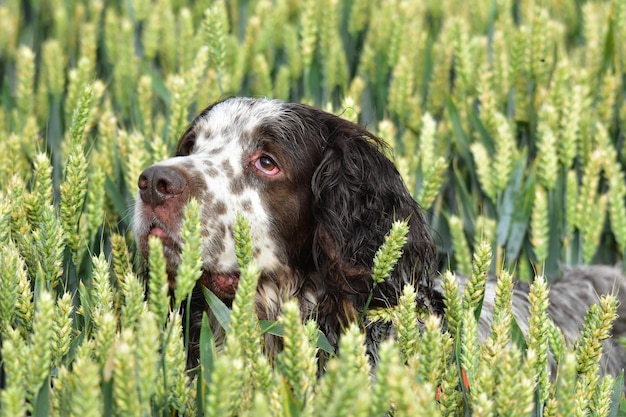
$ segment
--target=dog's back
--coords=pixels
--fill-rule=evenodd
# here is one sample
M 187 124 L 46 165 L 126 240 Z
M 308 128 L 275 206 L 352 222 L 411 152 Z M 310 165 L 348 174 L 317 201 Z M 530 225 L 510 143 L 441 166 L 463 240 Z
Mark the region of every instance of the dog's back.
M 602 295 L 613 294 L 617 297 L 619 304 L 617 312 L 618 316 L 614 323 L 612 337 L 604 341 L 603 354 L 601 365 L 603 371 L 617 376 L 626 365 L 626 352 L 618 338 L 626 336 L 626 280 L 620 267 L 583 265 L 585 266 L 563 267 L 563 277 L 553 283 L 550 289 L 550 305 L 547 312 L 561 330 L 567 343 L 573 343 L 578 337 L 586 313 L 593 304 L 598 302 Z
M 587 312 L 593 304 L 598 303 L 602 295 L 614 294 L 619 301 L 618 316 L 614 324 L 612 336 L 603 342 L 603 356 L 601 362 L 601 372 L 617 375 L 626 367 L 626 351 L 621 344 L 619 338 L 626 335 L 626 280 L 620 267 L 602 266 L 586 266 L 563 267 L 563 276 L 550 284 L 548 314 L 562 333 L 566 343 L 571 346 L 578 340 Z M 528 321 L 530 304 L 528 300 L 529 287 L 527 283 L 516 281 L 513 290 L 512 311 L 516 322 L 523 333 L 527 336 L 529 326 Z M 491 276 L 486 285 L 481 314 L 478 325 L 480 339 L 486 339 L 490 334 L 495 302 L 496 279 Z M 469 279 L 465 276 L 456 276 L 462 291 Z M 550 365 L 554 375 L 556 363 L 551 356 Z

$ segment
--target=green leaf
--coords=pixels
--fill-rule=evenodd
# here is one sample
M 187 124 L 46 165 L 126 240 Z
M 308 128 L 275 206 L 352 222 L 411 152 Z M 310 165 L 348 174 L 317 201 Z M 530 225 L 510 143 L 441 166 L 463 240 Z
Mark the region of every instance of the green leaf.
M 490 155 L 493 155 L 495 152 L 495 147 L 494 142 L 484 126 L 482 122 L 476 114 L 476 111 L 471 111 L 468 116 L 471 123 L 475 130 L 479 133 L 478 137 L 480 141 L 485 147 Z
M 212 330 L 211 330 L 206 312 L 203 315 L 200 336 L 200 356 L 201 374 L 199 375 L 198 382 L 197 409 L 199 413 L 203 413 L 205 401 L 212 387 L 212 376 L 215 364 L 215 358 L 216 348 Z
M 212 330 L 211 330 L 206 312 L 203 313 L 200 337 L 200 356 L 203 373 L 206 381 L 210 381 L 210 375 L 214 369 L 215 355 L 216 349 Z
M 516 203 L 518 199 L 521 185 L 524 174 L 524 170 L 525 154 L 516 161 L 515 166 L 511 174 L 508 185 L 502 194 L 499 199 L 497 211 L 498 211 L 497 242 L 499 246 L 504 246 L 508 240 L 513 221 L 515 215 Z
M 104 405 L 104 417 L 111 417 L 113 414 L 113 378 L 103 379 L 102 386 L 102 393 Z
M 106 175 L 105 184 L 104 184 L 106 193 L 113 205 L 117 213 L 120 218 L 127 218 L 128 209 L 128 205 L 125 199 L 119 186 L 115 184 L 110 175 Z
M 218 298 L 215 294 L 205 287 L 201 287 L 206 301 L 209 307 L 213 313 L 221 327 L 226 331 L 228 331 L 229 324 L 230 318 L 230 309 L 226 306 L 222 300 Z
M 284 325 L 276 321 L 268 320 L 260 320 L 259 323 L 261 330 L 262 334 L 271 334 L 276 336 L 283 337 L 284 335 Z
M 33 416 L 38 417 L 48 417 L 50 410 L 50 376 L 48 376 L 43 382 L 36 396 L 33 401 Z
M 620 415 L 626 415 L 625 411 L 622 407 L 620 403 L 620 399 L 622 398 L 622 394 L 624 389 L 624 372 L 623 369 L 618 378 L 614 381 L 613 393 L 611 397 L 611 404 L 609 412 L 607 417 L 616 417 Z
M 85 287 L 83 280 L 79 284 L 78 289 L 80 304 L 83 307 L 84 321 L 83 331 L 81 332 L 81 336 L 89 330 L 91 322 L 91 307 L 92 309 L 91 302 L 90 291 Z
M 526 339 L 524 333 L 519 326 L 515 317 L 513 315 L 511 318 L 511 338 L 512 342 L 524 352 L 527 350 L 527 346 Z
M 280 337 L 284 337 L 284 328 L 283 324 L 275 321 L 267 320 L 260 320 L 259 323 L 261 330 L 263 334 L 269 334 Z M 334 349 L 323 332 L 318 329 L 316 344 L 315 346 L 323 351 L 328 353 L 334 356 L 335 352 Z
M 170 97 L 170 93 L 168 89 L 165 84 L 163 76 L 161 72 L 155 70 L 153 66 L 146 63 L 142 64 L 141 74 L 145 74 L 150 76 L 152 81 L 152 88 L 156 95 L 165 102 L 169 103 Z
M 534 198 L 536 180 L 536 176 L 531 174 L 527 179 L 522 191 L 516 198 L 512 224 L 507 244 L 507 260 L 512 263 L 518 258 L 528 230 Z
M 299 401 L 295 398 L 294 393 L 286 379 L 282 378 L 282 390 L 284 417 L 300 416 L 301 414 L 302 407 Z
M 467 135 L 462 126 L 459 115 L 454 104 L 450 98 L 448 97 L 446 101 L 446 107 L 455 133 L 456 143 L 459 153 L 462 159 L 469 163 L 472 159 L 470 148 L 470 140 Z
M 459 215 L 461 215 L 465 225 L 469 225 L 468 231 L 472 236 L 474 233 L 473 227 L 476 218 L 475 203 L 474 201 L 475 197 L 468 189 L 465 182 L 465 175 L 460 170 L 457 164 L 453 164 L 455 197 L 460 211 Z

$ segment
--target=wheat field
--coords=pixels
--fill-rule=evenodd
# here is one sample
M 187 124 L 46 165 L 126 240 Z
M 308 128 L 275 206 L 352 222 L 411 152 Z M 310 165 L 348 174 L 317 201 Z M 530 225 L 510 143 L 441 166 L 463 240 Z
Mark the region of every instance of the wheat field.
M 396 0 L 381 2 L 362 0 L 116 0 L 4 0 L 0 5 L 0 395 L 0 416 L 419 416 L 626 416 L 626 404 L 621 404 L 623 377 L 598 376 L 601 340 L 607 337 L 617 309 L 615 297 L 606 297 L 589 311 L 579 342 L 569 347 L 546 316 L 548 284 L 563 264 L 622 262 L 626 248 L 625 127 L 626 1 Z M 442 331 L 441 318 L 415 310 L 415 290 L 406 288 L 398 307 L 368 312 L 368 319 L 393 321 L 399 337 L 382 344 L 379 364 L 373 369 L 365 354 L 363 330 L 358 322 L 345 330 L 336 356 L 313 321 L 301 322 L 295 302 L 286 303 L 278 323 L 258 323 L 252 302 L 257 276 L 254 266 L 242 254 L 242 276 L 233 309 L 211 306 L 228 336 L 223 350 L 216 351 L 208 324 L 202 327 L 201 365 L 186 371 L 186 343 L 179 310 L 170 311 L 170 297 L 186 306 L 200 246 L 197 205 L 187 206 L 185 269 L 176 293 L 169 295 L 162 252 L 155 242 L 149 260 L 137 259 L 129 223 L 140 171 L 171 154 L 182 131 L 194 115 L 212 102 L 233 95 L 260 96 L 309 103 L 366 126 L 393 146 L 393 159 L 434 230 L 442 261 L 447 330 Z M 491 336 L 478 341 L 475 315 L 487 272 L 498 274 L 498 309 Z M 531 331 L 521 341 L 509 308 L 513 277 L 531 282 Z M 375 268 L 389 269 L 403 231 L 399 223 L 383 246 Z M 263 354 L 263 334 L 268 332 L 283 338 L 284 350 L 274 359 Z M 246 220 L 241 218 L 236 232 L 240 254 L 250 250 Z M 453 273 L 471 274 L 471 290 L 460 292 Z M 553 380 L 546 371 L 550 351 L 560 370 Z M 317 352 L 327 351 L 331 359 L 320 369 Z

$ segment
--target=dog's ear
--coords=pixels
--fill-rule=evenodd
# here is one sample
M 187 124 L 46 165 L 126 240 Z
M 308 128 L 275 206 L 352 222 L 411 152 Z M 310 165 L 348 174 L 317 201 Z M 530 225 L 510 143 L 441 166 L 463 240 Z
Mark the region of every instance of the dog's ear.
M 317 268 L 326 278 L 325 283 L 335 292 L 351 300 L 354 308 L 358 311 L 362 310 L 372 290 L 371 307 L 395 305 L 405 283 L 416 285 L 423 301 L 427 304 L 432 288 L 432 272 L 436 260 L 434 246 L 419 206 L 409 193 L 396 168 L 385 154 L 386 146 L 381 140 L 360 126 L 334 116 L 325 120 L 327 139 L 321 162 L 312 177 L 314 228 L 313 253 Z M 403 249 L 404 254 L 396 265 L 391 277 L 374 288 L 371 276 L 374 255 L 392 226 L 393 220 L 408 220 L 410 229 L 407 242 Z

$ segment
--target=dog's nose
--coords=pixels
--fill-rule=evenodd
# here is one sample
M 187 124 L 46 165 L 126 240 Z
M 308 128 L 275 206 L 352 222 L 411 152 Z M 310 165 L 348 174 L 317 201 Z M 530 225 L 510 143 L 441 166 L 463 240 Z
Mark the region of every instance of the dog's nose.
M 151 166 L 141 173 L 138 180 L 139 194 L 143 202 L 153 207 L 161 205 L 169 198 L 176 196 L 182 193 L 187 186 L 187 182 L 183 175 L 174 168 L 162 166 Z

